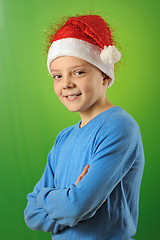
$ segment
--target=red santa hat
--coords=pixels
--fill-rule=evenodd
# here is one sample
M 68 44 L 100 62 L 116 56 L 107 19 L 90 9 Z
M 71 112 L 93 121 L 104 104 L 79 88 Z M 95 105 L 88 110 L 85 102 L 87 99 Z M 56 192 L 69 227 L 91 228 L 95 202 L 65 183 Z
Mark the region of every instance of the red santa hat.
M 114 80 L 114 64 L 120 60 L 121 54 L 116 48 L 113 44 L 112 36 L 109 28 L 105 22 L 100 16 L 96 15 L 86 15 L 77 17 L 72 17 L 67 20 L 63 27 L 58 30 L 54 37 L 48 52 L 47 65 L 50 74 L 51 74 L 50 69 L 50 65 L 53 60 L 61 56 L 72 56 L 80 58 L 92 64 L 98 68 L 103 72 L 108 75 L 111 79 L 109 83 L 109 87 L 113 84 Z

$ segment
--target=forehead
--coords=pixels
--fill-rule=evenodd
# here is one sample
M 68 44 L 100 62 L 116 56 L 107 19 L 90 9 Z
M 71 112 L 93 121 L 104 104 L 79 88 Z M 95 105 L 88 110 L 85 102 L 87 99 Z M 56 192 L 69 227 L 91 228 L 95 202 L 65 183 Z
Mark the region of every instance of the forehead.
M 52 61 L 50 67 L 52 72 L 53 71 L 58 70 L 62 70 L 67 68 L 84 67 L 94 67 L 93 65 L 86 61 L 82 59 L 77 57 L 67 56 L 61 56 L 63 57 L 59 57 Z

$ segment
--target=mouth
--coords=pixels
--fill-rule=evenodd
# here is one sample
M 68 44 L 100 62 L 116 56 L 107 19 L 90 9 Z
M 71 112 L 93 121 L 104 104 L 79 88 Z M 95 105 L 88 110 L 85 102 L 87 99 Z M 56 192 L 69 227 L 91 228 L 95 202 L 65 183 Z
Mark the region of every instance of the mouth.
M 79 94 L 72 94 L 62 96 L 64 97 L 68 100 L 76 100 L 80 95 L 81 97 L 82 93 L 77 93 Z

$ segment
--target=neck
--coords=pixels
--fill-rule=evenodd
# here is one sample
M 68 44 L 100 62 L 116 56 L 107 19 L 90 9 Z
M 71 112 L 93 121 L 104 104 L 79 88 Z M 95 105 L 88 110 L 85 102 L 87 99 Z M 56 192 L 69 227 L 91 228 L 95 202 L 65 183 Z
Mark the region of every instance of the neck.
M 99 104 L 96 109 L 91 109 L 89 111 L 79 112 L 81 119 L 81 123 L 80 128 L 81 128 L 87 124 L 88 122 L 101 113 L 112 107 L 116 106 L 112 104 L 112 102 L 111 104 L 107 98 L 106 98 L 105 102 L 103 104 Z M 92 107 L 94 108 L 94 106 Z

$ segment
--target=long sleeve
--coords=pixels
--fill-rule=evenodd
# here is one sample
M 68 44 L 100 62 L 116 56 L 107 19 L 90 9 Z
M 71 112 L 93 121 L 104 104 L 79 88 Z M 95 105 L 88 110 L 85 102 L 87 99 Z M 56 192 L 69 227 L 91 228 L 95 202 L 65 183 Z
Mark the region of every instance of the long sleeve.
M 61 230 L 67 227 L 58 223 L 53 219 L 51 219 L 48 213 L 43 209 L 37 205 L 37 197 L 40 191 L 46 187 L 50 187 L 54 188 L 54 177 L 53 166 L 51 166 L 51 159 L 53 159 L 54 155 L 54 146 L 48 155 L 47 164 L 44 172 L 42 177 L 39 182 L 35 185 L 34 190 L 33 192 L 28 194 L 27 196 L 28 202 L 24 213 L 26 225 L 33 230 L 45 231 L 47 232 L 51 231 L 54 233 L 56 233 Z
M 72 227 L 76 225 L 80 221 L 84 219 L 89 218 L 94 215 L 103 203 L 109 196 L 114 189 L 127 174 L 132 174 L 130 172 L 133 166 L 137 166 L 138 157 L 137 156 L 138 151 L 142 151 L 139 147 L 140 136 L 138 124 L 134 121 L 131 121 L 127 118 L 114 118 L 108 126 L 108 130 L 105 131 L 106 127 L 102 127 L 97 136 L 97 142 L 95 139 L 94 152 L 91 160 L 91 164 L 87 174 L 77 185 L 71 184 L 68 188 L 58 189 L 58 190 L 51 187 L 44 187 L 39 193 L 37 197 L 37 205 L 47 212 L 50 218 L 60 224 Z

